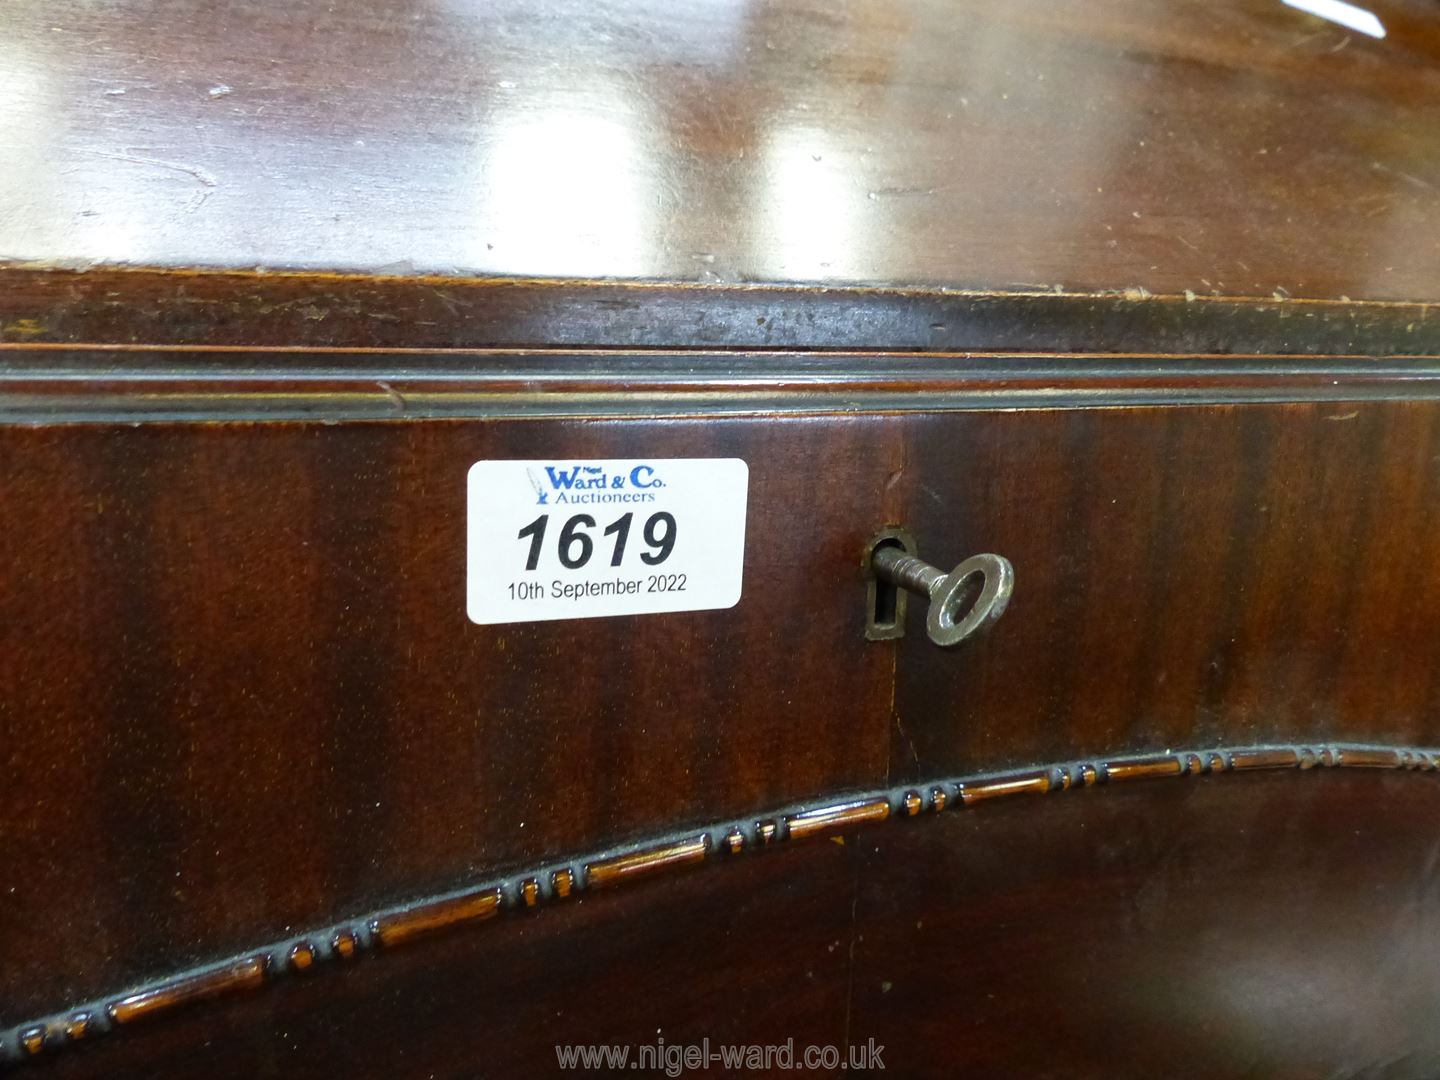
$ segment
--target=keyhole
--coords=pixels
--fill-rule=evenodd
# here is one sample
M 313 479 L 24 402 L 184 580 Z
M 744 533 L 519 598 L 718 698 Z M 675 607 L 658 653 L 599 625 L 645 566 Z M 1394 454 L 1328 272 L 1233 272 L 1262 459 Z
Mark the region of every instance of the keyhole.
M 863 564 L 867 579 L 867 607 L 865 636 L 867 640 L 888 640 L 903 637 L 907 597 L 905 590 L 875 577 L 872 567 L 873 554 L 881 548 L 890 547 L 911 555 L 916 554 L 915 543 L 908 533 L 896 526 L 880 530 L 866 545 L 863 552 Z

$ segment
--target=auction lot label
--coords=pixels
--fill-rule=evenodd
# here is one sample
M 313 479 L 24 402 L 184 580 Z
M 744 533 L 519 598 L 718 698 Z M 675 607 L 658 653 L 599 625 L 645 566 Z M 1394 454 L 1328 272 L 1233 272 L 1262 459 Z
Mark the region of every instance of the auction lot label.
M 558 459 L 476 462 L 468 473 L 467 614 L 474 623 L 492 624 L 730 608 L 741 596 L 748 478 L 748 465 L 741 459 Z

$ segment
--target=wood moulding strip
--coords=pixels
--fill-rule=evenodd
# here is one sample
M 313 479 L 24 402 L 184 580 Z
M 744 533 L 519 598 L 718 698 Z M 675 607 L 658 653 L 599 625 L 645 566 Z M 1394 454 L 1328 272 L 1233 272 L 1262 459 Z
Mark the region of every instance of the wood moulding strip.
M 1416 355 L 1440 351 L 1440 307 L 1423 302 L 1197 294 L 1159 295 L 1136 289 L 1085 292 L 793 284 L 486 278 L 106 267 L 69 267 L 0 264 L 0 342 L 46 344 L 106 343 L 331 346 L 684 348 L 835 350 L 858 349 L 1236 353 Z
M 396 905 L 136 987 L 0 1030 L 0 1066 L 33 1059 L 67 1045 L 168 1016 L 186 1006 L 259 990 L 288 975 L 300 975 L 330 961 L 344 962 L 368 951 L 403 947 L 412 941 L 566 899 L 583 892 L 608 889 L 738 857 L 755 850 L 828 837 L 884 822 L 972 807 L 980 814 L 991 803 L 1106 784 L 1258 770 L 1295 770 L 1297 775 L 1320 767 L 1436 771 L 1440 766 L 1440 749 L 1311 743 L 1186 750 L 1090 758 L 1018 770 L 937 780 L 792 807 L 766 817 L 729 821 L 521 872 L 410 903 Z
M 48 347 L 0 344 L 0 426 L 68 423 L 381 421 L 523 418 L 808 415 L 991 409 L 1031 409 L 1440 399 L 1440 355 L 1398 357 L 1328 356 L 1311 360 L 1274 356 L 940 353 L 638 351 L 392 350 Z

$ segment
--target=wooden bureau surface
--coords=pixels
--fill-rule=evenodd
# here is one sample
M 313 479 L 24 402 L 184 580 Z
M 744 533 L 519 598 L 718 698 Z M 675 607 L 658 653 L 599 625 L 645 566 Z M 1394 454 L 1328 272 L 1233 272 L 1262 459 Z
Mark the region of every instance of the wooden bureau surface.
M 1274 3 L 903 3 L 597 4 L 42 4 L 22 0 L 0 12 L 0 876 L 0 1066 L 30 1057 L 55 1075 L 531 1075 L 555 1069 L 555 1043 L 884 1043 L 895 1075 L 1432 1076 L 1440 1066 L 1433 931 L 1440 564 L 1440 229 L 1440 31 L 1423 3 L 1373 4 L 1390 36 L 1373 42 Z M 743 457 L 751 472 L 743 597 L 733 610 L 480 627 L 464 616 L 465 471 L 477 459 L 550 457 Z M 913 610 L 905 639 L 866 643 L 862 549 L 883 525 L 904 525 L 938 566 L 992 550 L 1015 564 L 1015 600 L 987 638 L 939 650 Z
M 715 283 L 814 282 L 1018 291 L 1147 289 L 1152 294 L 1434 300 L 1440 253 L 1436 231 L 1440 36 L 1426 0 L 1375 2 L 1389 36 L 1377 42 L 1272 2 L 1098 0 L 1093 3 L 810 0 L 667 2 L 402 2 L 331 8 L 328 3 L 91 3 L 20 0 L 7 5 L 0 59 L 5 107 L 0 139 L 0 255 L 53 265 L 90 263 Z

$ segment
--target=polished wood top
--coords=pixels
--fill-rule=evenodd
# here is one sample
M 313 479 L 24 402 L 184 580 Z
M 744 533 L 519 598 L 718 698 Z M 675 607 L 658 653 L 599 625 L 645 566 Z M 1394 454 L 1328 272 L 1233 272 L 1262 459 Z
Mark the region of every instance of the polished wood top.
M 1372 3 L 1389 35 L 1376 41 L 1274 2 L 953 3 L 948 0 L 718 0 L 684 5 L 594 0 L 474 3 L 458 0 L 362 5 L 296 0 L 232 4 L 12 0 L 0 16 L 0 258 L 46 265 L 121 264 L 713 283 L 800 282 L 1010 290 L 1429 300 L 1440 292 L 1440 33 L 1426 3 Z

